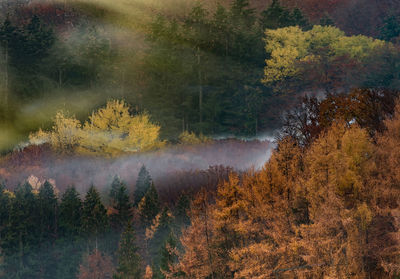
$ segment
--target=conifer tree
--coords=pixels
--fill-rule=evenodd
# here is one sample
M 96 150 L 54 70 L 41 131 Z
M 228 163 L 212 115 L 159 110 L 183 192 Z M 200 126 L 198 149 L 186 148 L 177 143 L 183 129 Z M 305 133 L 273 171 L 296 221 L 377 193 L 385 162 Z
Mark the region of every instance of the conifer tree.
M 122 233 L 118 251 L 118 261 L 117 274 L 115 275 L 115 279 L 138 279 L 142 278 L 141 261 L 140 255 L 138 253 L 138 249 L 136 245 L 136 236 L 132 224 L 129 222 L 124 232 Z
M 60 237 L 57 242 L 57 251 L 61 254 L 57 259 L 58 262 L 56 278 L 65 279 L 72 279 L 76 278 L 84 246 L 82 244 L 82 202 L 79 196 L 79 194 L 73 186 L 69 186 L 62 196 L 59 211 L 59 233 Z
M 168 237 L 161 249 L 160 254 L 160 270 L 163 275 L 167 274 L 171 272 L 171 267 L 175 264 L 176 264 L 178 259 L 177 250 L 177 240 L 173 233 L 171 232 Z
M 187 213 L 190 208 L 190 201 L 188 197 L 188 195 L 182 194 L 179 198 L 176 204 L 176 206 L 174 212 L 175 217 L 177 222 L 180 224 L 184 225 L 188 225 L 190 224 L 190 220 L 188 215 Z
M 55 195 L 53 186 L 47 181 L 39 188 L 38 199 L 38 203 L 40 215 L 40 221 L 41 241 L 52 240 L 50 239 L 55 239 L 56 235 L 57 223 L 58 204 L 56 195 Z
M 162 250 L 165 246 L 169 236 L 172 232 L 172 223 L 173 217 L 168 207 L 164 207 L 161 212 L 157 215 L 156 219 L 158 219 L 155 225 L 156 227 L 154 234 L 151 239 L 149 247 L 149 251 L 152 258 L 154 278 L 164 278 L 161 269 Z
M 60 209 L 59 226 L 61 235 L 65 237 L 70 238 L 78 237 L 81 232 L 82 219 L 82 202 L 79 196 L 79 194 L 76 190 L 74 186 L 72 186 L 67 188 L 62 197 L 60 205 Z
M 156 216 L 159 213 L 160 209 L 160 204 L 157 191 L 153 183 L 152 183 L 150 188 L 148 190 L 143 198 L 140 202 L 138 208 L 139 206 L 139 212 L 141 219 L 142 222 L 147 225 L 151 223 L 151 222 Z
M 1 243 L 4 239 L 4 235 L 6 227 L 8 224 L 9 220 L 9 216 L 11 208 L 12 197 L 10 192 L 6 191 L 6 189 L 5 184 L 1 183 L 0 184 L 0 245 L 2 244 Z
M 151 177 L 148 171 L 144 165 L 143 164 L 139 172 L 135 187 L 134 196 L 134 205 L 137 206 L 144 196 L 150 187 L 152 182 L 152 181 Z
M 131 209 L 131 205 L 128 194 L 127 189 L 124 182 L 123 182 L 116 176 L 112 184 L 110 196 L 111 196 L 111 204 L 113 209 L 113 213 L 111 216 L 111 221 L 116 229 L 121 230 L 128 222 L 132 214 Z
M 36 252 L 38 256 L 39 266 L 41 272 L 42 278 L 46 278 L 50 279 L 55 277 L 56 271 L 56 259 L 54 251 L 54 245 L 57 235 L 58 203 L 56 195 L 55 195 L 53 186 L 47 181 L 39 188 L 38 199 L 39 222 L 40 230 L 40 234 L 38 240 L 39 248 Z
M 82 220 L 82 228 L 85 234 L 89 237 L 93 236 L 95 239 L 95 250 L 98 246 L 98 238 L 106 231 L 108 224 L 108 218 L 106 209 L 102 203 L 99 193 L 92 184 L 86 195 L 83 203 Z
M 34 249 L 37 248 L 37 240 L 39 239 L 40 231 L 40 226 L 38 226 L 40 218 L 37 203 L 37 199 L 32 191 L 32 186 L 27 182 L 18 186 L 15 192 L 15 199 L 13 199 L 12 206 L 10 213 L 10 222 L 7 231 L 6 241 L 3 245 L 3 249 L 7 256 L 6 261 L 6 267 L 7 273 L 14 274 L 23 278 L 30 275 L 35 276 L 37 268 L 34 268 L 37 263 L 33 253 Z
M 96 249 L 92 253 L 88 255 L 84 258 L 84 262 L 80 265 L 79 269 L 79 273 L 77 277 L 79 279 L 113 279 L 114 267 L 112 262 L 112 258 L 108 255 Z

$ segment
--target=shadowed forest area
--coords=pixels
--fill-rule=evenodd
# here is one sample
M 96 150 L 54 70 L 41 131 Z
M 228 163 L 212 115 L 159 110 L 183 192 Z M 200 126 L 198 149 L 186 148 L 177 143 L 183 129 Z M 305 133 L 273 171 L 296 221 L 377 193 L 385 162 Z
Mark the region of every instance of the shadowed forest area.
M 171 278 L 291 278 L 296 279 L 323 278 L 400 278 L 400 95 L 400 2 L 388 0 L 270 0 L 224 0 L 218 1 L 158 0 L 24 0 L 12 1 L 2 0 L 0 7 L 0 278 L 154 279 Z

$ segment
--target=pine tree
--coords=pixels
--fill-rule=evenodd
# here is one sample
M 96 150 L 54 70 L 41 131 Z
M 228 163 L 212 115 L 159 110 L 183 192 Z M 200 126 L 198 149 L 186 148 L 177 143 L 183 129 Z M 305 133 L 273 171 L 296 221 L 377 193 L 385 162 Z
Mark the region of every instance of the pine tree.
M 118 254 L 118 262 L 117 273 L 115 276 L 116 279 L 140 279 L 142 275 L 141 264 L 141 259 L 138 253 L 138 249 L 136 245 L 136 236 L 132 224 L 128 223 L 125 230 L 122 235 L 119 245 Z
M 111 204 L 113 209 L 113 213 L 111 216 L 111 220 L 114 226 L 117 230 L 121 230 L 129 221 L 132 215 L 131 209 L 131 205 L 128 194 L 127 189 L 124 183 L 117 177 L 115 177 L 112 185 L 110 194 L 111 198 Z
M 264 11 L 261 14 L 261 19 L 260 19 L 263 30 L 268 29 L 275 29 L 285 27 L 290 25 L 290 13 L 286 8 L 282 7 L 279 1 L 280 0 L 273 0 L 269 7 Z
M 390 16 L 384 19 L 384 25 L 381 27 L 380 34 L 381 39 L 389 41 L 400 36 L 400 16 Z
M 39 248 L 37 252 L 40 270 L 42 278 L 46 278 L 50 279 L 55 277 L 56 267 L 56 259 L 54 251 L 54 245 L 57 234 L 58 205 L 57 197 L 55 195 L 53 186 L 47 181 L 39 188 L 38 199 L 38 207 L 40 219 L 39 223 L 40 229 L 40 235 L 38 240 L 39 244 Z
M 160 204 L 157 191 L 153 183 L 152 183 L 150 188 L 148 190 L 143 198 L 140 202 L 138 208 L 139 206 L 139 212 L 141 219 L 142 222 L 147 225 L 151 223 L 152 221 L 160 211 Z
M 3 250 L 6 254 L 6 267 L 7 273 L 24 278 L 24 276 L 35 276 L 37 271 L 36 260 L 33 253 L 37 246 L 40 233 L 40 226 L 38 226 L 40 219 L 37 203 L 37 199 L 32 191 L 32 186 L 27 182 L 18 186 L 15 192 L 15 199 L 13 199 L 12 206 L 10 213 L 10 222 L 7 231 L 6 240 L 3 244 Z
M 95 239 L 95 250 L 98 246 L 98 238 L 107 230 L 108 222 L 108 218 L 106 209 L 102 203 L 99 193 L 92 184 L 86 195 L 83 203 L 82 220 L 82 228 L 85 234 L 89 237 L 93 236 Z
M 157 226 L 153 235 L 150 241 L 148 250 L 149 250 L 152 259 L 154 278 L 164 278 L 161 270 L 161 266 L 162 250 L 165 246 L 165 244 L 169 236 L 172 232 L 172 223 L 173 217 L 168 207 L 164 207 L 163 209 L 156 218 L 159 218 L 157 224 L 154 224 Z
M 79 265 L 84 247 L 82 244 L 82 238 L 80 237 L 82 234 L 82 202 L 77 191 L 76 191 L 75 187 L 72 186 L 67 188 L 62 197 L 60 205 L 59 224 L 59 231 L 60 237 L 57 243 L 57 250 L 60 255 L 57 259 L 58 262 L 56 278 L 65 279 L 73 279 L 77 277 Z
M 152 180 L 149 173 L 144 165 L 143 165 L 140 170 L 138 176 L 135 187 L 134 196 L 134 205 L 137 206 L 144 196 L 150 187 L 152 182 Z
M 78 237 L 81 232 L 82 219 L 82 203 L 78 193 L 75 188 L 72 186 L 67 188 L 62 197 L 60 205 L 60 209 L 59 226 L 61 235 L 67 238 L 74 238 Z
M 41 236 L 40 241 L 44 241 L 54 239 L 56 238 L 58 206 L 57 198 L 54 192 L 53 186 L 47 181 L 39 188 L 38 198 L 38 202 L 40 218 L 40 226 Z
M 112 258 L 108 255 L 103 253 L 96 249 L 94 251 L 85 258 L 84 257 L 84 262 L 80 265 L 78 277 L 76 278 L 81 279 L 113 279 L 114 267 L 112 262 Z
M 11 23 L 8 17 L 7 17 L 5 21 L 3 23 L 0 29 L 0 44 L 3 50 L 4 64 L 4 82 L 5 86 L 4 90 L 5 94 L 4 98 L 4 102 L 7 107 L 8 104 L 8 93 L 9 87 L 10 65 L 10 50 L 11 48 L 11 52 L 15 44 L 16 38 L 16 29 Z
M 179 225 L 188 225 L 190 224 L 190 220 L 188 215 L 187 213 L 190 208 L 190 201 L 188 195 L 182 194 L 179 198 L 176 204 L 175 211 L 174 209 L 174 214 Z
M 11 208 L 12 196 L 11 192 L 7 191 L 6 188 L 5 184 L 1 183 L 0 184 L 0 247 L 3 240 L 4 240 L 4 236 L 5 230 L 8 225 L 9 221 L 9 216 Z
M 171 232 L 168 237 L 161 249 L 160 254 L 160 270 L 163 275 L 167 274 L 171 272 L 171 267 L 175 264 L 176 264 L 178 260 L 177 249 L 177 240 L 173 233 Z

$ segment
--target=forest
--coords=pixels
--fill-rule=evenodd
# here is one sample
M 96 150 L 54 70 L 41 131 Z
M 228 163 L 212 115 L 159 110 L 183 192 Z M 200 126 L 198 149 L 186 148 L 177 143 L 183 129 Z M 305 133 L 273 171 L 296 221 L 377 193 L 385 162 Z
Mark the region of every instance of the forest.
M 101 0 L 8 0 L 0 2 L 0 278 L 156 279 L 173 278 L 291 278 L 295 279 L 324 278 L 400 278 L 400 2 L 388 0 L 230 0 L 212 1 L 164 0 L 111 1 Z

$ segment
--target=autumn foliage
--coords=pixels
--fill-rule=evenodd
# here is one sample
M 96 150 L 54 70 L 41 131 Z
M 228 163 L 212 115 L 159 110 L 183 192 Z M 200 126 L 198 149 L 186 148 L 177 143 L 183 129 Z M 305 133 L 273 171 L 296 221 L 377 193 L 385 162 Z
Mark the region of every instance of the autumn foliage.
M 220 184 L 216 193 L 200 192 L 192 204 L 190 214 L 192 223 L 183 233 L 181 240 L 184 250 L 180 256 L 180 262 L 175 265 L 170 276 L 184 272 L 186 278 L 313 278 L 392 278 L 400 272 L 399 259 L 400 254 L 398 213 L 399 205 L 399 185 L 398 139 L 400 105 L 397 105 L 393 118 L 386 120 L 383 129 L 372 138 L 370 131 L 354 122 L 347 123 L 339 119 L 335 120 L 306 146 L 301 146 L 295 138 L 287 136 L 279 141 L 277 149 L 261 171 L 252 171 L 242 175 L 231 173 L 228 180 Z
M 29 138 L 31 144 L 40 144 L 49 142 L 55 150 L 61 153 L 71 153 L 113 156 L 120 155 L 124 153 L 134 153 L 140 151 L 147 151 L 162 146 L 163 142 L 159 138 L 159 133 L 160 127 L 152 123 L 149 115 L 145 113 L 133 116 L 130 114 L 130 107 L 123 101 L 113 100 L 106 103 L 106 108 L 101 108 L 94 112 L 83 125 L 74 117 L 70 117 L 62 112 L 58 112 L 55 117 L 53 126 L 51 131 L 43 131 L 40 129 L 35 133 L 31 134 Z

